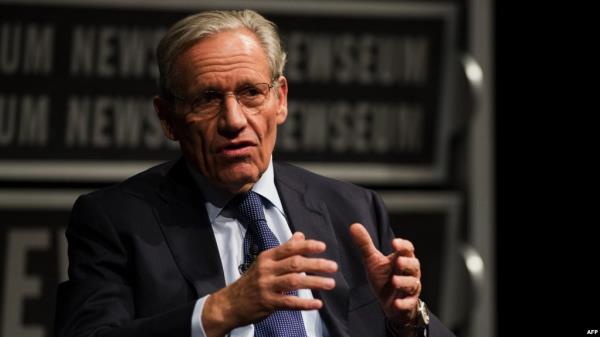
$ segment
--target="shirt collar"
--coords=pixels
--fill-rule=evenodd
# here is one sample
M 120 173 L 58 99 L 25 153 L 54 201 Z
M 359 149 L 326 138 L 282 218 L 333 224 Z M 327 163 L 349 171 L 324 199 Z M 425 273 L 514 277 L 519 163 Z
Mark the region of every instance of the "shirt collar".
M 206 210 L 212 224 L 226 206 L 233 196 L 229 192 L 211 185 L 205 177 L 186 160 L 186 165 L 194 180 L 204 196 Z M 280 213 L 284 214 L 283 207 L 275 185 L 273 165 L 271 156 L 267 169 L 262 175 L 252 188 L 253 191 L 261 196 L 277 209 Z
M 284 215 L 283 206 L 277 191 L 274 179 L 274 171 L 272 162 L 272 158 L 271 158 L 267 169 L 261 177 L 253 187 L 252 190 L 270 202 L 274 206 Z

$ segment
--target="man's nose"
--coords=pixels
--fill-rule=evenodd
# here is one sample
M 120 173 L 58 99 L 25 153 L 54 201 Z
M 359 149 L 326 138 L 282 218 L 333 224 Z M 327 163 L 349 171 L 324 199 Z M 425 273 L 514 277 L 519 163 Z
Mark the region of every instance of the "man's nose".
M 223 105 L 221 113 L 219 119 L 219 128 L 222 132 L 231 133 L 236 133 L 243 129 L 247 125 L 247 121 L 246 116 L 244 113 L 242 105 L 238 103 L 236 96 L 232 92 L 224 95 L 223 101 Z

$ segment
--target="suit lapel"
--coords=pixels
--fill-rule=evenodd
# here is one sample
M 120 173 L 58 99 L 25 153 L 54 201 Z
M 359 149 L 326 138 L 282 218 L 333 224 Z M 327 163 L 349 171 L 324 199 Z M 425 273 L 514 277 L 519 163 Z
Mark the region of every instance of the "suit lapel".
M 287 220 L 291 227 L 292 231 L 299 231 L 305 234 L 307 239 L 314 239 L 322 241 L 326 244 L 327 248 L 325 252 L 318 256 L 335 261 L 340 265 L 340 256 L 338 244 L 329 216 L 325 202 L 309 189 L 304 182 L 295 177 L 290 175 L 288 170 L 283 166 L 275 165 L 275 182 L 286 213 Z M 319 312 L 327 324 L 330 336 L 350 336 L 347 330 L 349 287 L 340 270 L 333 275 L 337 285 L 332 291 L 313 291 L 314 296 L 324 300 L 324 306 Z
M 199 297 L 212 293 L 225 286 L 225 282 L 218 249 L 211 225 L 205 208 L 203 198 L 188 170 L 183 159 L 180 159 L 170 170 L 160 188 L 160 195 L 162 202 L 155 208 L 156 214 L 169 247 L 180 270 L 184 276 L 194 287 Z

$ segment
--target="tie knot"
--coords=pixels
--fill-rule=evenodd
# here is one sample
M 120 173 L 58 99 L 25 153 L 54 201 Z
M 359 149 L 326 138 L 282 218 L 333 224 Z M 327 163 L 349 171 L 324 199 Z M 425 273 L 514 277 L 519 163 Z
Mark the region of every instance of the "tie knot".
M 243 193 L 236 196 L 234 200 L 239 216 L 243 218 L 248 221 L 253 222 L 261 220 L 265 220 L 265 217 L 263 209 L 263 204 L 259 195 L 252 191 L 248 191 L 250 192 Z
M 251 239 L 258 245 L 259 251 L 261 251 L 275 247 L 279 245 L 279 241 L 268 226 L 263 208 L 263 204 L 260 196 L 254 192 L 251 191 L 237 196 L 235 201 L 238 213 L 238 219 L 245 225 L 252 237 Z

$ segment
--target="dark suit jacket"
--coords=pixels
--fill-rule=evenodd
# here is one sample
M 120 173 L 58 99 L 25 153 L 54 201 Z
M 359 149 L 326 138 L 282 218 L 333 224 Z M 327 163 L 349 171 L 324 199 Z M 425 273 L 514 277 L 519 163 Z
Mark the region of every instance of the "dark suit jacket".
M 217 246 L 201 195 L 182 159 L 154 167 L 119 184 L 81 197 L 75 203 L 66 235 L 69 243 L 69 280 L 59 286 L 57 299 L 56 336 L 190 336 L 191 316 L 196 299 L 226 286 Z M 384 317 L 366 276 L 359 251 L 353 244 L 348 228 L 351 223 L 359 222 L 365 225 L 378 248 L 389 253 L 393 236 L 383 204 L 374 192 L 349 184 L 322 177 L 289 165 L 276 164 L 274 168 L 276 184 L 292 231 L 302 231 L 307 237 L 323 241 L 328 245 L 324 257 L 338 262 L 339 270 L 335 273 L 336 287 L 333 291 L 315 291 L 314 295 L 325 302 L 320 314 L 332 336 L 386 336 Z M 449 332 L 433 317 L 429 336 L 446 336 Z

